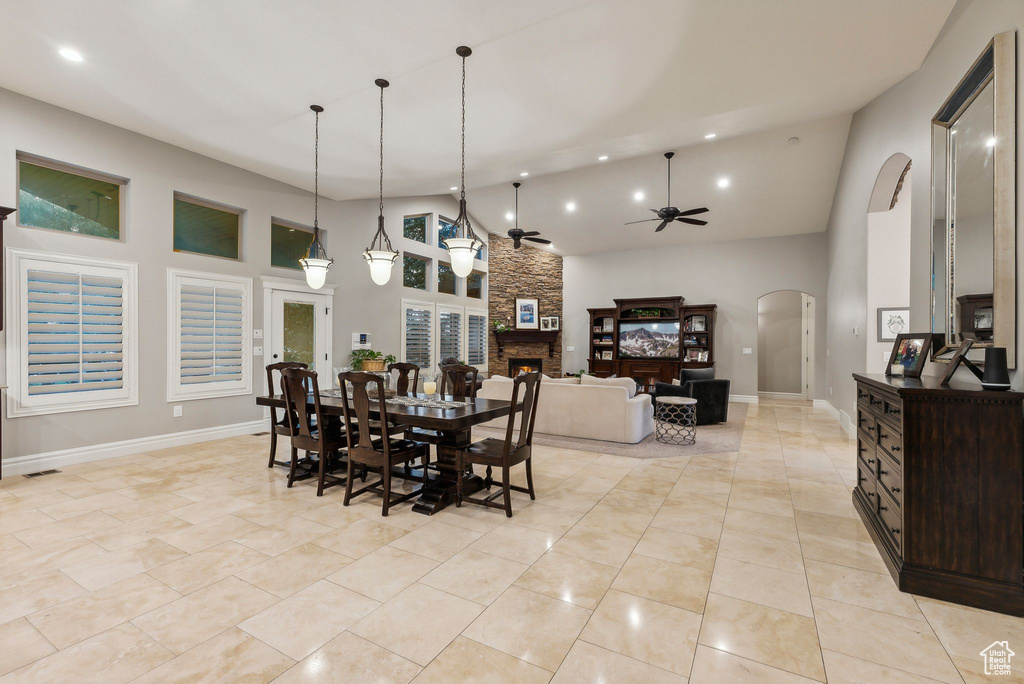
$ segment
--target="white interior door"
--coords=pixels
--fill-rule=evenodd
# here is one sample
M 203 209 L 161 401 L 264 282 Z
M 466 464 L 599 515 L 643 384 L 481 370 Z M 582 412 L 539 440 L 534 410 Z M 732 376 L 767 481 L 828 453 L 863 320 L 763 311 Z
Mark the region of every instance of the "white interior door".
M 331 295 L 279 290 L 271 290 L 271 304 L 269 342 L 267 364 L 285 361 L 305 363 L 319 374 L 321 388 L 333 388 L 331 353 Z

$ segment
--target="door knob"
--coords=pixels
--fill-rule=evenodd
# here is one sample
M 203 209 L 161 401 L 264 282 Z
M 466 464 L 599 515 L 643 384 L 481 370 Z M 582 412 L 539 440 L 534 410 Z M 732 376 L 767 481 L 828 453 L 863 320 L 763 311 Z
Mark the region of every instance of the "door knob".
M 276 353 L 272 355 L 273 360 L 278 358 L 278 353 L 277 355 Z

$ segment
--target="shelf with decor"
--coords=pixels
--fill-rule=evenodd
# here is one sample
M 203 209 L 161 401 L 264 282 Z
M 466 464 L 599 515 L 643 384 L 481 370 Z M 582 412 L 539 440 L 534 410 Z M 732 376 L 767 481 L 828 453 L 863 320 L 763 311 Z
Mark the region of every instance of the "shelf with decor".
M 590 373 L 603 377 L 607 377 L 613 374 L 615 342 L 615 308 L 594 308 L 588 309 L 590 324 L 590 340 L 588 360 L 588 369 Z
M 704 368 L 713 367 L 715 363 L 714 349 L 715 351 L 714 332 L 718 305 L 710 304 L 691 305 L 687 303 L 682 313 L 681 335 L 682 345 L 682 364 L 684 368 Z M 693 343 L 687 344 L 692 339 Z

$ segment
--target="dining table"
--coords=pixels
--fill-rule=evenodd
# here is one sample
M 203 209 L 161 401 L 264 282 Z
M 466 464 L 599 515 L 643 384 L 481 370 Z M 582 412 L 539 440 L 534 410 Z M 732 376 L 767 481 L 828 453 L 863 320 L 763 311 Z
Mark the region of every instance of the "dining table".
M 396 395 L 418 399 L 417 405 L 408 405 L 387 400 L 386 411 L 390 423 L 436 431 L 441 435 L 436 446 L 436 456 L 431 469 L 426 470 L 422 492 L 412 507 L 414 511 L 428 516 L 437 513 L 455 501 L 456 481 L 456 453 L 472 443 L 472 427 L 512 413 L 513 407 L 511 401 L 470 397 L 456 399 L 450 396 L 415 394 Z M 339 390 L 320 390 L 320 408 L 325 417 L 343 417 L 345 399 L 341 397 Z M 484 479 L 474 472 L 470 464 L 464 468 L 463 490 L 466 495 L 484 488 Z M 286 407 L 284 395 L 257 395 L 256 405 L 281 409 Z M 380 400 L 370 399 L 370 411 L 374 419 L 380 419 Z M 307 397 L 307 411 L 314 413 L 314 399 L 311 392 Z M 394 470 L 394 476 L 404 477 L 404 470 Z M 516 412 L 522 409 L 520 404 L 515 407 Z

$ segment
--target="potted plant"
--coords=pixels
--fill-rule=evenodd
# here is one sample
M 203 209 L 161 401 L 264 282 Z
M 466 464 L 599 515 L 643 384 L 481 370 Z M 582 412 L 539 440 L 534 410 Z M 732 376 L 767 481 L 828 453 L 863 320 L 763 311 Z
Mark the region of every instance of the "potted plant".
M 499 321 L 494 321 L 492 326 L 495 334 L 501 334 L 509 331 L 512 329 L 507 325 Z
M 353 350 L 351 357 L 353 369 L 369 372 L 385 371 L 386 367 L 396 361 L 395 355 L 385 355 L 380 351 L 360 349 L 361 350 Z
M 661 318 L 661 309 L 657 308 L 639 308 L 632 311 L 634 317 L 639 318 Z

